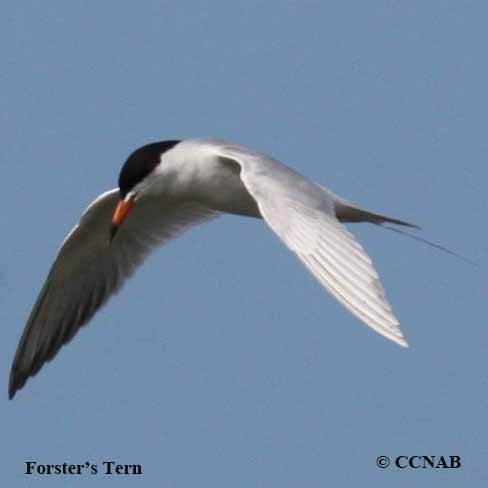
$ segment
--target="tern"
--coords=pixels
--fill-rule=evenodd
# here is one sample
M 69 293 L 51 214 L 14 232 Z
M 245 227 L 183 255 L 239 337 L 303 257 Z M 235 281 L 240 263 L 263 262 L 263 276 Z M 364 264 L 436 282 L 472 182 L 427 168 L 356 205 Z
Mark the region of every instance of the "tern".
M 134 151 L 127 159 L 120 172 L 118 187 L 100 195 L 89 205 L 62 244 L 28 320 L 19 343 L 12 366 L 9 385 L 9 399 L 58 352 L 133 273 L 153 249 L 180 235 L 191 226 L 209 221 L 223 213 L 259 218 L 263 220 L 329 292 L 354 315 L 377 332 L 402 346 L 407 344 L 369 256 L 342 223 L 346 222 L 367 222 L 378 225 L 388 223 L 417 228 L 414 224 L 362 209 L 276 160 L 243 146 L 215 139 L 184 139 L 150 143 Z

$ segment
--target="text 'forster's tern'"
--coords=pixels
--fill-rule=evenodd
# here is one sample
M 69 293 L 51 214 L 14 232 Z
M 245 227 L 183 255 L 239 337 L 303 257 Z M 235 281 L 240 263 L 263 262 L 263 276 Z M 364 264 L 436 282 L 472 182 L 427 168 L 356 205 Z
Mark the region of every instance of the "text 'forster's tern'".
M 154 248 L 179 235 L 193 225 L 199 224 L 225 213 L 261 218 L 296 255 L 308 269 L 331 294 L 362 321 L 381 334 L 403 346 L 407 346 L 370 258 L 340 222 L 368 222 L 379 225 L 385 222 L 413 227 L 410 223 L 367 211 L 356 206 L 276 160 L 242 146 L 212 139 L 190 139 L 158 142 L 138 148 L 126 161 L 119 176 L 119 188 L 103 193 L 91 203 L 63 243 L 25 327 L 12 366 L 9 388 L 10 398 L 48 361 L 54 357 L 62 345 L 67 343 L 134 271 Z

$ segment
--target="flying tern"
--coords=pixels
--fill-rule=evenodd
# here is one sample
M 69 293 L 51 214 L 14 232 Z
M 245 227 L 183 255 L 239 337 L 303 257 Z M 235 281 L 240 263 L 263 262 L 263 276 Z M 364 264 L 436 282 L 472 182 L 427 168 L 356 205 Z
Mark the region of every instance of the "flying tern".
M 100 195 L 91 203 L 63 242 L 24 329 L 12 366 L 9 387 L 10 398 L 58 352 L 133 273 L 153 249 L 178 236 L 190 227 L 210 220 L 223 213 L 261 218 L 330 293 L 360 320 L 384 336 L 403 346 L 407 344 L 369 256 L 342 223 L 347 222 L 391 223 L 411 227 L 416 225 L 360 208 L 320 185 L 307 179 L 283 163 L 243 146 L 214 139 L 187 139 L 151 143 L 137 149 L 127 159 L 120 172 L 118 187 Z

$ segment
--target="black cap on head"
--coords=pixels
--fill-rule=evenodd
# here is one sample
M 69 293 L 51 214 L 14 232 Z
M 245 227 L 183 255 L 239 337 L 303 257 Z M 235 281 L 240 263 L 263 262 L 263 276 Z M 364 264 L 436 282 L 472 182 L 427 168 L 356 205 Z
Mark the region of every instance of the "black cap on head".
M 160 142 L 152 143 L 143 146 L 134 151 L 129 157 L 122 168 L 119 177 L 119 186 L 121 200 L 141 181 L 154 170 L 154 169 L 160 162 L 161 154 L 169 150 L 179 143 L 179 140 L 169 140 Z

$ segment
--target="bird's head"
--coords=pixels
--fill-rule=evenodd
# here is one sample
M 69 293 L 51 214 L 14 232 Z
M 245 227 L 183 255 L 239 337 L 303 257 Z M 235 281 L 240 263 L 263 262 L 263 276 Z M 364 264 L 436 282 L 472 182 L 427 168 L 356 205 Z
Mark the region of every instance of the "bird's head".
M 112 241 L 120 227 L 139 197 L 150 187 L 154 176 L 161 163 L 163 154 L 180 142 L 179 140 L 169 140 L 165 141 L 152 143 L 143 146 L 134 151 L 127 159 L 122 168 L 118 180 L 120 199 L 114 211 L 112 218 L 112 224 L 110 232 L 110 242 Z

